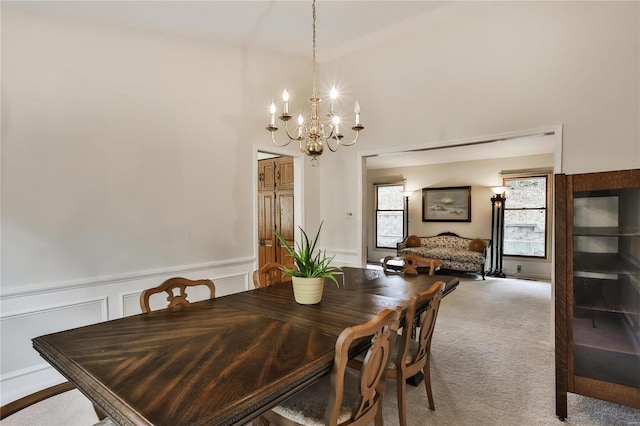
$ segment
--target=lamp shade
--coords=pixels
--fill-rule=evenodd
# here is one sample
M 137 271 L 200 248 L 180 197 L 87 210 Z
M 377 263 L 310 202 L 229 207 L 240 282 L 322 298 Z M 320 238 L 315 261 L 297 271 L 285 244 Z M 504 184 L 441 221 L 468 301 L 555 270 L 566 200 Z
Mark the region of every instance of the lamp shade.
M 506 191 L 507 187 L 503 186 L 497 186 L 489 188 L 494 192 L 494 194 L 498 195 L 502 194 Z

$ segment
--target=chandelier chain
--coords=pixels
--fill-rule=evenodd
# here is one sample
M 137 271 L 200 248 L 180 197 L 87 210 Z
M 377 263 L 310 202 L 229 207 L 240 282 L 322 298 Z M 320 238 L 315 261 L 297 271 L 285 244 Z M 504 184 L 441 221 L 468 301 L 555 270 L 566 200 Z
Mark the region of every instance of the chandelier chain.
M 313 33 L 312 40 L 313 40 L 312 45 L 312 65 L 313 87 L 313 97 L 317 97 L 316 80 L 316 1 L 314 0 L 312 2 L 312 35 Z

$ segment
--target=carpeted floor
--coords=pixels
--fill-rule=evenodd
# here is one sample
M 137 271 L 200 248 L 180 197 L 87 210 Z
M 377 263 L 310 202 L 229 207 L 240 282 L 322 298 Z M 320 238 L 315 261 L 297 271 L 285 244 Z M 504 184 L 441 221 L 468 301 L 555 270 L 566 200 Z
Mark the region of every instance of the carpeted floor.
M 569 396 L 569 418 L 562 424 L 555 415 L 554 368 L 554 355 L 550 340 L 551 287 L 549 283 L 523 280 L 489 278 L 485 281 L 464 275 L 458 288 L 443 300 L 432 344 L 432 384 L 436 408 L 433 412 L 428 409 L 424 387 L 408 387 L 408 421 L 410 425 L 484 426 L 513 425 L 640 425 L 640 411 L 610 403 L 571 394 Z M 48 425 L 73 426 L 90 425 L 97 420 L 90 403 L 77 391 L 70 391 L 2 420 L 1 425 Z M 386 425 L 398 425 L 395 382 L 388 381 L 384 417 Z
M 426 394 L 423 387 L 411 388 L 408 398 L 411 409 L 408 420 L 411 425 L 454 425 L 458 426 L 499 425 L 564 425 L 555 416 L 555 374 L 554 353 L 550 340 L 551 284 L 525 280 L 489 278 L 485 281 L 464 278 L 456 290 L 443 300 L 432 344 L 432 381 L 436 410 L 432 413 L 426 404 Z M 565 425 L 640 425 L 640 411 L 619 405 L 569 394 L 569 415 Z M 397 426 L 395 392 L 395 384 L 389 381 L 386 396 L 385 424 Z

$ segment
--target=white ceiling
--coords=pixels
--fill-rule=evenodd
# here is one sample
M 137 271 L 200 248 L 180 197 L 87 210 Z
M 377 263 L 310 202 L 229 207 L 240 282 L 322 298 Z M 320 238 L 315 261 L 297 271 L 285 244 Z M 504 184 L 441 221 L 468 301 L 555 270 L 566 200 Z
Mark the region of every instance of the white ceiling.
M 151 0 L 114 0 L 102 1 L 86 0 L 64 1 L 3 1 L 2 8 L 8 7 L 56 16 L 87 19 L 95 22 L 213 41 L 228 42 L 258 48 L 271 49 L 284 52 L 310 56 L 312 43 L 312 13 L 310 0 L 218 1 L 214 0 L 177 1 Z M 321 61 L 335 49 L 344 50 L 362 43 L 376 34 L 389 34 L 391 29 L 406 27 L 409 23 L 418 24 L 417 16 L 426 15 L 445 5 L 449 1 L 398 1 L 363 0 L 345 1 L 317 0 L 316 8 L 317 20 L 317 60 Z

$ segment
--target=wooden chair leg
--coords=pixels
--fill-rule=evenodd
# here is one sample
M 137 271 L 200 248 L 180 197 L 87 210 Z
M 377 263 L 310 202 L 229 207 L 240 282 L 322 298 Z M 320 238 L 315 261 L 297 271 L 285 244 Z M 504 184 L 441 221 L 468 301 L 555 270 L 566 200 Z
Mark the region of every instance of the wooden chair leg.
M 430 354 L 427 354 L 426 364 L 423 368 L 425 388 L 426 389 L 429 405 L 430 410 L 434 411 L 435 407 L 433 398 L 431 385 L 430 366 Z
M 382 403 L 378 409 L 374 419 L 374 425 L 377 426 L 383 426 Z
M 404 376 L 401 374 L 400 369 L 398 369 L 396 382 L 397 390 L 397 397 L 398 411 L 400 426 L 407 426 L 406 403 L 406 385 Z

